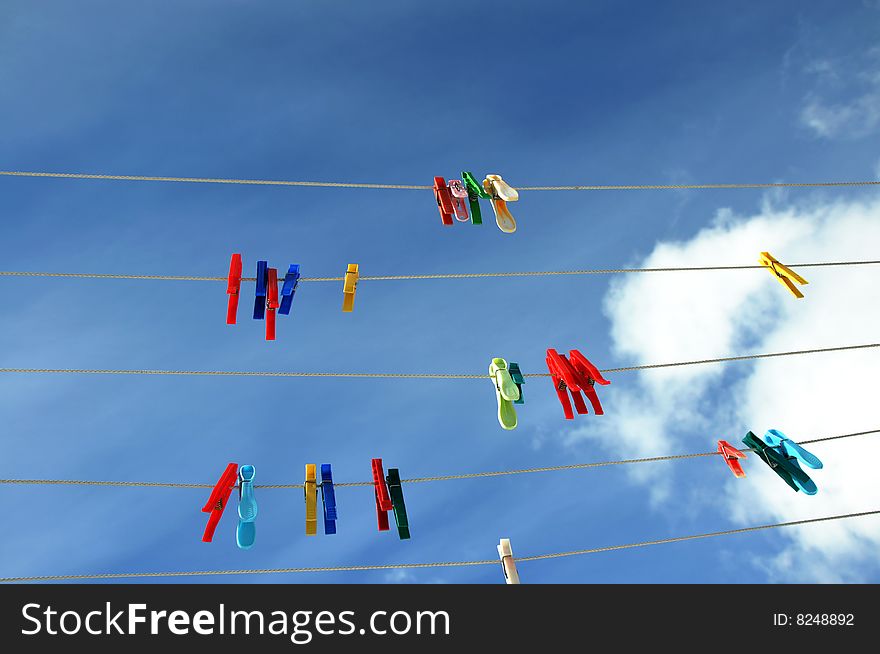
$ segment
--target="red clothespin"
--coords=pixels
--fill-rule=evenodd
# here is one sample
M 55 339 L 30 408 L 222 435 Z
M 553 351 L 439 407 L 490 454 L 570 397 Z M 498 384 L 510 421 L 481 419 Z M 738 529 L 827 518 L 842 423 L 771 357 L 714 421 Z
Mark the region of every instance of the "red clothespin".
M 569 359 L 572 366 L 576 372 L 580 375 L 579 384 L 580 389 L 585 393 L 590 401 L 596 415 L 603 415 L 604 413 L 597 394 L 594 387 L 596 383 L 603 385 L 607 385 L 611 382 L 605 379 L 601 374 L 597 367 L 593 365 L 590 361 L 577 350 L 575 348 L 569 352 Z
M 453 225 L 453 220 L 454 208 L 451 194 L 443 177 L 435 176 L 433 189 L 435 197 L 441 217 L 443 225 Z
M 237 313 L 242 273 L 242 260 L 240 254 L 236 253 L 231 256 L 230 268 L 228 278 L 227 288 L 228 300 L 226 324 L 236 324 Z
M 746 478 L 746 474 L 742 468 L 739 460 L 747 458 L 746 454 L 733 446 L 725 440 L 719 440 L 717 451 L 723 456 L 726 463 L 733 473 L 736 478 Z
M 555 349 L 549 348 L 547 352 L 546 362 L 559 400 L 563 407 L 566 420 L 574 418 L 568 395 L 569 391 L 577 414 L 588 414 L 588 410 L 580 393 L 584 391 L 590 401 L 596 415 L 603 415 L 604 413 L 594 388 L 595 382 L 604 385 L 611 383 L 602 377 L 598 369 L 577 350 L 570 351 L 571 362 L 565 356 L 559 354 Z
M 388 490 L 381 457 L 372 459 L 372 460 L 372 471 L 376 505 L 378 528 L 379 531 L 389 530 L 389 520 L 387 512 L 393 509 L 392 501 Z
M 267 301 L 266 299 L 266 340 L 275 340 L 276 334 L 276 310 L 279 306 L 278 282 L 277 275 L 277 269 L 268 267 Z
M 237 483 L 238 473 L 238 467 L 236 463 L 229 463 L 214 488 L 202 511 L 210 514 L 202 539 L 203 542 L 211 542 L 216 528 L 227 505 L 230 496 Z

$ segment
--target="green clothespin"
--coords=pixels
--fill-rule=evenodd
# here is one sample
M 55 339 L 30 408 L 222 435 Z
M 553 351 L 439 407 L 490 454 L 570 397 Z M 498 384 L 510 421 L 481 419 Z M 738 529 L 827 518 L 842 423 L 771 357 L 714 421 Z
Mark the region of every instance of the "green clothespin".
M 474 177 L 472 173 L 466 171 L 462 173 L 462 180 L 468 193 L 469 204 L 472 224 L 477 225 L 482 225 L 482 220 L 479 202 L 479 198 L 487 199 L 491 199 L 491 197 Z
M 522 385 L 526 382 L 517 363 L 511 361 L 508 365 L 508 369 L 512 379 L 519 390 L 519 398 L 513 402 L 516 404 L 524 404 L 524 399 L 522 389 Z
M 410 538 L 410 534 L 407 517 L 402 488 L 399 473 L 399 469 L 389 469 L 386 478 L 389 492 L 392 502 L 395 519 L 399 534 L 401 540 Z
M 771 469 L 791 487 L 796 491 L 802 491 L 809 495 L 814 495 L 817 491 L 816 485 L 812 480 L 797 464 L 795 459 L 786 457 L 774 448 L 769 446 L 752 432 L 749 431 L 742 441 L 755 451 L 757 455 L 769 465 Z

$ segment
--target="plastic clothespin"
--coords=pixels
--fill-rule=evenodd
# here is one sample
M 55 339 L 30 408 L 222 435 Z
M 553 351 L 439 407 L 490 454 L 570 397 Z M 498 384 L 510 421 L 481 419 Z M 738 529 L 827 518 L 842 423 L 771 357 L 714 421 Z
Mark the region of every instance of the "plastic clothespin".
M 281 297 L 279 313 L 285 315 L 289 315 L 291 308 L 293 299 L 298 283 L 300 276 L 300 266 L 297 264 L 290 264 L 289 268 L 285 276 L 281 292 Z
M 305 469 L 304 495 L 305 497 L 305 531 L 306 535 L 317 535 L 317 495 L 316 464 L 306 464 Z
M 554 349 L 550 348 L 547 352 L 546 362 L 559 400 L 563 407 L 566 419 L 573 419 L 572 407 L 566 391 L 570 392 L 572 401 L 578 414 L 588 414 L 588 410 L 579 391 L 585 392 L 590 401 L 596 415 L 603 415 L 604 413 L 594 387 L 595 383 L 606 385 L 611 383 L 602 377 L 598 369 L 577 350 L 570 351 L 571 362 Z
M 433 189 L 438 208 L 441 218 L 442 223 L 449 226 L 453 225 L 454 208 L 451 194 L 443 177 L 435 176 Z
M 201 542 L 212 542 L 216 528 L 222 516 L 232 492 L 236 485 L 238 474 L 238 467 L 236 463 L 229 463 L 214 487 L 202 511 L 210 514 Z
M 505 578 L 506 584 L 521 584 L 513 556 L 509 538 L 502 538 L 497 548 Z
M 399 472 L 397 468 L 389 469 L 386 479 L 392 503 L 395 520 L 398 530 L 400 540 L 410 539 L 410 534 L 406 509 Z
M 781 453 L 789 458 L 795 458 L 808 467 L 814 469 L 823 469 L 823 464 L 820 459 L 794 441 L 789 438 L 782 432 L 776 429 L 769 429 L 764 436 L 764 441 L 770 446 L 775 448 Z
M 808 281 L 780 262 L 768 252 L 761 252 L 758 261 L 762 265 L 769 269 L 776 277 L 796 298 L 800 299 L 805 296 L 794 284 L 808 285 Z
M 378 529 L 380 531 L 385 531 L 390 529 L 387 511 L 393 510 L 393 504 L 387 488 L 381 458 L 374 458 L 372 461 L 372 471 L 376 505 Z
M 336 508 L 335 492 L 333 484 L 331 464 L 321 464 L 321 489 L 324 520 L 324 531 L 325 535 L 336 534 L 337 506 Z
M 344 297 L 342 309 L 343 312 L 352 312 L 353 310 L 357 284 L 359 277 L 359 264 L 348 264 L 344 279 Z
M 255 300 L 254 307 L 253 318 L 259 320 L 263 320 L 265 311 L 268 281 L 268 261 L 257 261 Z
M 813 481 L 799 466 L 796 458 L 787 456 L 775 448 L 770 446 L 749 430 L 743 441 L 746 445 L 754 450 L 765 463 L 795 491 L 802 491 L 808 495 L 814 495 L 819 491 Z
M 236 324 L 242 273 L 242 263 L 241 254 L 235 253 L 231 256 L 230 266 L 227 284 L 227 291 L 228 299 L 226 324 Z
M 502 358 L 493 358 L 490 363 L 489 370 L 489 375 L 495 387 L 498 410 L 498 420 L 503 429 L 508 430 L 515 429 L 518 423 L 516 412 L 512 403 L 520 398 L 519 390 L 509 371 L 507 361 Z
M 522 387 L 526 382 L 518 364 L 514 362 L 510 362 L 508 365 L 508 370 L 513 381 L 516 385 L 519 391 L 519 398 L 513 402 L 515 404 L 524 404 L 524 400 Z
M 509 210 L 507 206 L 507 202 L 518 200 L 518 192 L 507 184 L 499 175 L 495 174 L 491 174 L 486 176 L 483 182 L 483 188 L 491 197 L 492 204 L 496 219 L 496 223 L 500 230 L 505 233 L 512 233 L 516 231 L 516 222 Z
M 468 192 L 461 181 L 456 179 L 448 180 L 448 187 L 451 198 L 451 202 L 454 212 L 454 218 L 460 222 L 467 222 L 470 220 L 468 212 Z
M 472 224 L 477 225 L 481 225 L 482 221 L 479 198 L 488 199 L 492 198 L 475 178 L 471 172 L 464 171 L 461 175 L 464 184 L 468 194 Z
M 255 522 L 258 512 L 258 507 L 255 499 L 253 482 L 256 468 L 252 465 L 244 465 L 239 468 L 239 504 L 238 509 L 239 521 L 236 533 L 236 541 L 239 548 L 244 549 L 249 549 L 255 544 Z
M 739 459 L 746 459 L 746 454 L 733 446 L 728 442 L 724 440 L 719 440 L 717 450 L 723 457 L 726 463 L 733 473 L 736 478 L 746 478 L 746 474 L 742 468 Z
M 275 340 L 276 336 L 276 311 L 279 306 L 277 269 L 268 267 L 267 274 L 266 322 L 266 340 Z

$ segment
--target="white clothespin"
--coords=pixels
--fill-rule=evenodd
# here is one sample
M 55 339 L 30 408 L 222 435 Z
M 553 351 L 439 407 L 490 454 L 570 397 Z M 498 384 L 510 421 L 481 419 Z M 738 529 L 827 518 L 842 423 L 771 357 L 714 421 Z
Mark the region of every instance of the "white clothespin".
M 520 580 L 513 557 L 509 538 L 502 538 L 497 548 L 502 565 L 505 578 L 507 584 L 520 584 Z

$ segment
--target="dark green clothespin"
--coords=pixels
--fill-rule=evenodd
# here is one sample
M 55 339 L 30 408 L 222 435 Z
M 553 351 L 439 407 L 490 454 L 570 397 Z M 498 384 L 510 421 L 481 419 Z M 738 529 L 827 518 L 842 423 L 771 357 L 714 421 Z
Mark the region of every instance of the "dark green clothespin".
M 392 502 L 394 515 L 398 530 L 400 539 L 410 539 L 410 534 L 400 478 L 398 469 L 389 469 L 386 478 L 389 492 Z
M 753 432 L 749 431 L 743 440 L 746 445 L 755 450 L 756 454 L 769 465 L 771 469 L 791 487 L 796 491 L 803 490 L 809 494 L 815 494 L 808 491 L 815 489 L 815 484 L 807 474 L 795 463 L 793 458 L 787 457 L 773 448 L 768 446 L 763 440 L 756 436 Z
M 486 192 L 483 187 L 474 177 L 472 173 L 466 171 L 462 173 L 462 180 L 468 193 L 469 204 L 472 224 L 477 225 L 481 225 L 482 221 L 479 203 L 479 198 L 487 199 L 491 199 L 491 195 Z
M 511 362 L 508 365 L 508 370 L 514 383 L 515 383 L 519 390 L 519 399 L 515 400 L 513 404 L 524 404 L 524 400 L 522 386 L 525 382 L 524 377 L 517 363 Z

